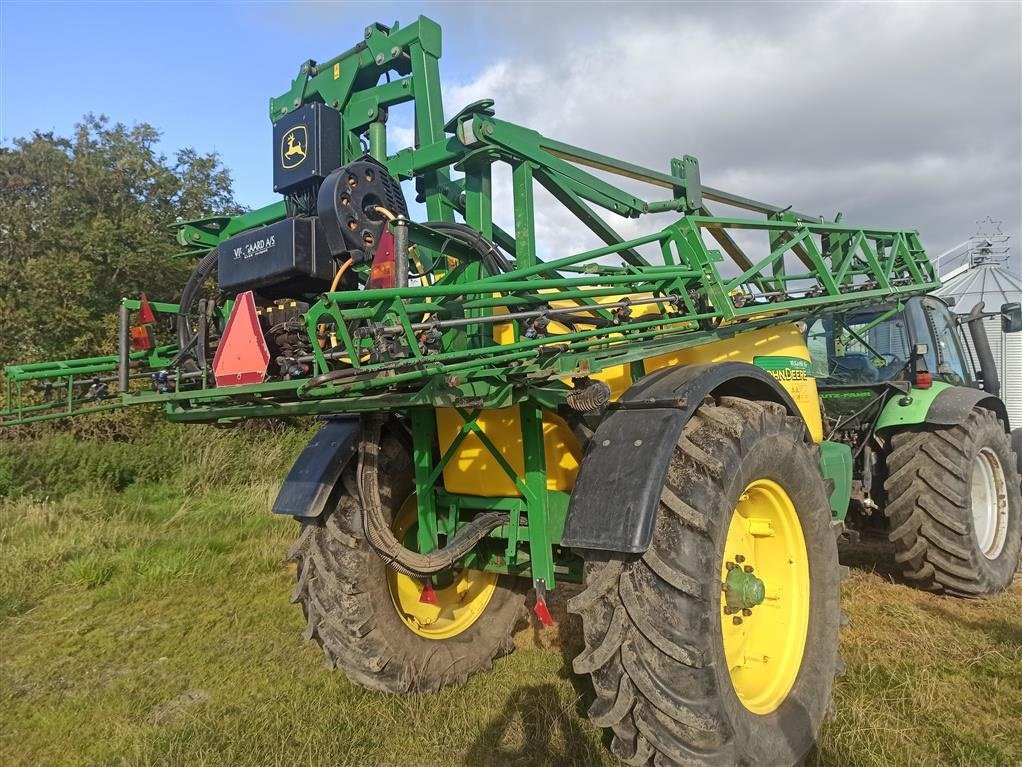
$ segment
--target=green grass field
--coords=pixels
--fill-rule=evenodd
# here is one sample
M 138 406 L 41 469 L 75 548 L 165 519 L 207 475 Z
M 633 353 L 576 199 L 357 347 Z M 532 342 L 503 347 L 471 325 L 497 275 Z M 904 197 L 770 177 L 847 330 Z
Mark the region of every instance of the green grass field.
M 143 439 L 135 429 L 123 434 L 113 422 L 95 428 L 94 438 L 49 435 L 38 441 L 6 440 L 0 452 L 0 765 L 149 765 L 610 765 L 599 734 L 583 717 L 590 697 L 584 682 L 569 675 L 570 659 L 579 649 L 578 628 L 560 609 L 554 629 L 521 631 L 518 650 L 463 688 L 429 696 L 392 697 L 362 690 L 323 666 L 320 651 L 300 637 L 305 626 L 299 608 L 288 603 L 294 575 L 284 559 L 296 526 L 267 512 L 281 478 L 308 435 L 307 431 L 252 432 L 160 426 Z M 910 591 L 885 575 L 883 552 L 859 550 L 842 597 L 851 622 L 841 636 L 847 671 L 835 690 L 835 716 L 825 728 L 814 764 L 846 767 L 908 765 L 1022 765 L 1022 583 L 989 602 L 960 602 Z

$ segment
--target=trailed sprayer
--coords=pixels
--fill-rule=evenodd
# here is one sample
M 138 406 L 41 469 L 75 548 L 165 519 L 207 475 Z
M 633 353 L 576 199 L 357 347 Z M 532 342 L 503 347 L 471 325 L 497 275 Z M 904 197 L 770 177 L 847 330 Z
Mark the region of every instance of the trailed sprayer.
M 567 607 L 581 618 L 585 647 L 572 665 L 593 683 L 592 722 L 609 729 L 612 752 L 631 765 L 795 764 L 811 750 L 823 722 L 839 667 L 839 535 L 864 527 L 888 535 L 905 578 L 927 590 L 976 597 L 1006 588 L 1019 562 L 1022 505 L 1017 461 L 988 346 L 974 314 L 958 321 L 932 292 L 939 282 L 915 231 L 879 229 L 802 213 L 704 185 L 696 158 L 683 154 L 656 171 L 564 143 L 503 119 L 491 100 L 475 101 L 445 120 L 439 76 L 441 28 L 422 16 L 409 26 L 370 25 L 355 46 L 327 62 L 305 61 L 287 91 L 270 101 L 275 204 L 241 215 L 175 223 L 176 237 L 196 265 L 178 304 L 124 300 L 118 355 L 7 367 L 4 426 L 140 404 L 161 404 L 172 421 L 228 423 L 253 417 L 322 416 L 324 425 L 297 460 L 272 509 L 298 521 L 294 595 L 328 661 L 358 685 L 391 693 L 430 691 L 466 680 L 512 649 L 512 634 L 531 609 L 544 624 L 560 583 L 583 584 Z M 604 245 L 579 254 L 537 244 L 537 202 L 565 208 Z M 414 121 L 414 145 L 389 152 L 388 115 L 403 105 Z M 624 238 L 611 222 L 645 218 L 643 236 Z M 1005 331 L 1022 329 L 1019 305 L 1000 306 Z M 494 213 L 494 176 L 510 188 L 510 206 Z

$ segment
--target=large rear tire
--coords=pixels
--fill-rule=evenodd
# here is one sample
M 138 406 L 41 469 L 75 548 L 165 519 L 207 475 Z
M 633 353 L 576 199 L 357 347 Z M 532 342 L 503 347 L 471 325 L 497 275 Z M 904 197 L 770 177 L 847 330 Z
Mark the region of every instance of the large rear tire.
M 894 543 L 896 559 L 907 581 L 923 589 L 970 598 L 999 592 L 1009 586 L 1018 568 L 1022 538 L 1022 495 L 1010 437 L 993 411 L 976 407 L 962 424 L 949 427 L 923 427 L 894 434 L 887 464 L 885 513 L 890 517 L 889 539 Z
M 652 544 L 643 555 L 588 552 L 585 590 L 569 602 L 569 610 L 581 615 L 586 649 L 573 661 L 576 672 L 590 674 L 597 697 L 588 714 L 595 724 L 610 729 L 614 755 L 631 765 L 790 765 L 799 763 L 813 747 L 826 714 L 838 665 L 837 643 L 840 624 L 839 564 L 825 483 L 820 473 L 817 448 L 809 442 L 803 422 L 775 404 L 725 397 L 703 404 L 686 425 L 674 453 L 662 493 Z M 732 589 L 732 574 L 746 586 Z
M 321 645 L 328 665 L 343 671 L 353 683 L 383 692 L 432 692 L 446 685 L 463 684 L 471 674 L 490 669 L 493 660 L 512 651 L 514 630 L 527 616 L 519 579 L 463 569 L 435 588 L 436 606 L 419 600 L 424 583 L 389 570 L 364 537 L 353 462 L 342 474 L 343 490 L 336 506 L 319 519 L 303 523 L 301 534 L 290 555 L 297 565 L 297 582 L 291 601 L 300 603 L 307 621 L 305 636 Z M 407 448 L 386 430 L 382 431 L 378 480 L 380 497 L 399 537 L 414 541 L 413 465 Z

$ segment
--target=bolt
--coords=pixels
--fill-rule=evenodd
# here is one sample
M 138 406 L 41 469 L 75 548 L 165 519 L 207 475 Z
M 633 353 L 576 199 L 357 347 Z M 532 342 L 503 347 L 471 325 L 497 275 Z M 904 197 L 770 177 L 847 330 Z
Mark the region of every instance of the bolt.
M 743 619 L 741 617 L 735 616 L 734 616 L 732 620 L 734 625 L 740 625 L 743 623 Z
M 742 611 L 742 615 L 747 616 L 745 617 L 751 616 L 752 612 L 753 611 L 749 608 L 743 608 Z
M 494 131 L 494 128 L 492 124 L 487 124 L 485 128 L 485 132 L 489 135 L 492 135 Z
M 382 54 L 377 54 L 375 58 L 375 63 L 379 65 L 380 65 L 384 62 L 385 58 L 383 54 L 381 53 Z
M 744 572 L 748 573 L 752 573 L 754 571 L 753 567 L 749 565 L 745 565 L 743 568 Z
M 738 566 L 733 562 L 727 562 L 726 565 L 726 569 L 729 571 L 733 570 Z
M 299 98 L 295 98 L 293 102 L 293 106 L 298 107 L 300 104 L 300 100 Z
M 640 447 L 642 444 L 642 440 L 640 439 L 636 440 L 633 443 L 635 447 Z
M 392 57 L 396 57 L 400 54 L 400 50 L 401 49 L 396 46 L 392 47 L 391 52 Z
M 338 108 L 339 106 L 339 101 L 338 99 L 334 99 L 331 103 L 334 108 Z
M 745 561 L 745 557 L 743 555 L 739 554 L 735 556 L 735 562 L 739 563 L 739 564 L 744 562 Z
M 602 446 L 606 447 L 610 446 L 611 442 L 608 438 L 602 441 Z

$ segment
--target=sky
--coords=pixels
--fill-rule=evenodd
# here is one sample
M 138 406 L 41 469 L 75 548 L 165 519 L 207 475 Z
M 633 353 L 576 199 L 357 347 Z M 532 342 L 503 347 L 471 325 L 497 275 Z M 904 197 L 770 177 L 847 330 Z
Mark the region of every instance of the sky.
M 355 44 L 371 21 L 408 23 L 423 13 L 444 27 L 444 106 L 450 116 L 477 98 L 494 97 L 498 116 L 571 143 L 665 171 L 672 157 L 698 156 L 704 184 L 801 210 L 871 227 L 918 229 L 931 258 L 965 241 L 987 215 L 1004 223 L 1018 271 L 1022 241 L 1022 3 L 593 3 L 59 2 L 0 0 L 0 141 L 6 144 L 37 129 L 67 135 L 88 111 L 130 124 L 144 120 L 162 130 L 165 153 L 187 146 L 219 153 L 234 177 L 237 200 L 253 208 L 273 202 L 269 98 L 285 92 L 305 59 L 326 60 Z M 552 200 L 539 194 L 538 236 L 542 252 L 564 254 L 595 244 Z M 498 174 L 494 198 L 498 223 L 510 221 L 508 184 Z M 394 114 L 391 149 L 411 139 L 408 115 Z M 625 234 L 638 234 L 667 222 L 613 220 Z

